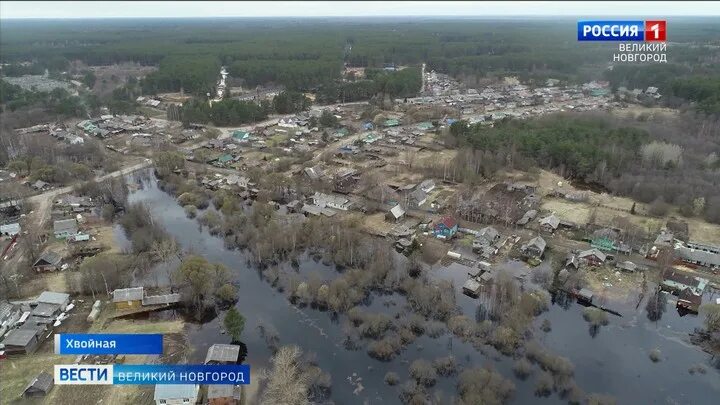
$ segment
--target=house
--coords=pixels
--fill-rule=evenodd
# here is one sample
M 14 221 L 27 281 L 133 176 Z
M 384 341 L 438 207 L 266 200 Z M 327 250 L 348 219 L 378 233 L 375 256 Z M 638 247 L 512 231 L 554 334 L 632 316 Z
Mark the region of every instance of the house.
M 592 266 L 598 266 L 604 263 L 607 258 L 606 254 L 605 254 L 596 248 L 592 248 L 578 253 L 577 257 L 583 262 L 587 265 Z
M 408 194 L 408 205 L 416 208 L 424 204 L 427 200 L 427 193 L 421 189 L 418 188 Z
M 44 371 L 42 371 L 30 382 L 23 392 L 22 396 L 27 398 L 36 397 L 41 397 L 47 395 L 54 385 L 54 379 L 52 375 Z
M 113 291 L 113 302 L 116 310 L 124 310 L 138 308 L 142 306 L 144 291 L 143 287 L 117 289 Z
M 347 198 L 343 196 L 332 195 L 316 192 L 315 193 L 312 198 L 313 200 L 313 204 L 323 208 L 327 207 L 345 211 L 349 209 L 352 204 Z
M 250 133 L 246 131 L 240 130 L 234 130 L 232 134 L 232 138 L 238 141 L 248 141 L 250 138 Z
M 476 236 L 476 241 L 481 239 L 487 241 L 487 244 L 490 245 L 494 243 L 500 239 L 500 234 L 494 227 L 488 226 L 480 230 Z
M 314 166 L 316 167 L 312 167 L 304 168 L 303 171 L 306 176 L 312 180 L 316 180 L 320 179 L 326 175 L 320 166 Z
M 240 351 L 240 346 L 231 344 L 213 344 L 208 350 L 204 364 L 235 364 L 238 362 Z
M 40 180 L 37 180 L 34 184 L 33 182 L 32 188 L 36 190 L 42 190 L 48 187 L 49 185 L 49 184 Z
M 621 262 L 615 264 L 617 269 L 625 271 L 634 272 L 638 270 L 638 266 L 634 263 L 630 261 L 625 261 Z
M 453 217 L 449 216 L 444 216 L 441 220 L 434 224 L 433 231 L 434 236 L 438 238 L 446 239 L 450 239 L 457 233 L 458 229 L 458 223 Z
M 78 229 L 77 222 L 74 218 L 72 219 L 58 220 L 53 223 L 54 234 L 56 238 L 63 239 L 71 235 L 78 234 Z
M 12 223 L 10 224 L 0 225 L 0 237 L 5 236 L 14 236 L 20 233 L 20 228 L 21 230 L 19 223 Z
M 707 279 L 690 276 L 679 272 L 673 271 L 670 273 L 665 275 L 664 280 L 662 281 L 660 286 L 662 290 L 670 292 L 675 295 L 679 295 L 684 289 L 690 289 L 695 295 L 702 295 L 709 281 Z
M 42 319 L 46 322 L 51 319 L 53 320 L 62 312 L 60 304 L 48 303 L 38 303 L 31 313 L 31 316 L 35 318 Z
M 539 221 L 542 229 L 548 232 L 553 232 L 559 227 L 560 223 L 560 219 L 553 213 L 547 217 L 543 218 Z
M 61 293 L 48 291 L 45 291 L 40 294 L 36 300 L 37 304 L 43 303 L 60 305 L 60 311 L 64 311 L 70 303 L 70 298 L 69 294 L 65 293 Z
M 169 405 L 194 404 L 198 401 L 199 389 L 199 385 L 195 384 L 155 384 L 154 400 L 157 405 Z
M 518 225 L 525 225 L 527 224 L 537 216 L 537 210 L 529 210 L 523 215 L 524 216 L 515 223 Z
M 578 301 L 582 303 L 591 304 L 594 296 L 593 292 L 588 289 L 584 288 L 583 288 L 577 292 L 577 297 Z
M 391 209 L 390 210 L 387 216 L 389 220 L 397 221 L 405 215 L 405 210 L 398 204 Z
M 546 242 L 540 235 L 528 241 L 528 243 L 521 246 L 521 250 L 526 256 L 534 258 L 541 258 L 543 255 L 546 248 Z
M 420 183 L 418 187 L 424 192 L 426 193 L 430 193 L 431 191 L 435 189 L 435 184 L 433 180 L 431 178 Z
M 676 305 L 676 308 L 685 310 L 690 312 L 697 313 L 699 308 L 702 303 L 702 294 L 696 294 L 691 288 L 686 288 L 679 293 L 678 298 Z
M 478 296 L 481 289 L 481 285 L 478 281 L 473 278 L 470 278 L 464 283 L 463 288 L 463 293 L 472 297 L 476 297 Z
M 21 328 L 10 331 L 3 340 L 3 344 L 5 345 L 5 351 L 8 355 L 19 354 L 32 354 L 40 344 L 42 336 L 45 331 L 45 325 L 35 325 L 25 324 Z
M 288 117 L 286 118 L 281 118 L 278 122 L 278 127 L 287 128 L 297 128 L 298 126 L 297 120 L 293 117 Z
M 2 338 L 16 323 L 19 319 L 22 312 L 19 306 L 14 305 L 6 301 L 2 301 L 0 304 L 0 338 Z
M 208 385 L 208 391 L 207 396 L 209 405 L 233 405 L 240 404 L 243 387 L 239 385 L 228 385 L 226 384 L 222 385 L 215 384 L 211 385 Z
M 580 267 L 580 261 L 577 255 L 573 254 L 571 255 L 570 255 L 566 261 L 565 266 L 566 269 L 571 269 L 578 270 Z
M 33 265 L 33 269 L 37 272 L 55 271 L 59 269 L 62 258 L 58 253 L 51 251 L 47 251 L 40 256 Z

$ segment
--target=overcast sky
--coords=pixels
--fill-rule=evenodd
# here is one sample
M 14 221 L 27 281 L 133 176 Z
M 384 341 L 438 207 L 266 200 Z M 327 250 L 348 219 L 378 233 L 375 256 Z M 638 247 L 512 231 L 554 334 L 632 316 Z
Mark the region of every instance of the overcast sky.
M 340 1 L 336 2 L 326 1 L 242 2 L 216 1 L 199 2 L 189 1 L 168 2 L 162 1 L 119 1 L 115 2 L 69 1 L 0 1 L 0 19 L 25 18 L 109 18 L 132 17 L 253 17 L 368 16 L 583 16 L 587 17 L 608 15 L 619 16 L 626 15 L 655 17 L 691 15 L 720 16 L 720 1 L 704 2 L 665 1 L 661 2 L 601 2 L 583 1 L 569 2 L 565 1 L 553 2 L 518 1 L 506 2 L 436 1 L 382 2 Z

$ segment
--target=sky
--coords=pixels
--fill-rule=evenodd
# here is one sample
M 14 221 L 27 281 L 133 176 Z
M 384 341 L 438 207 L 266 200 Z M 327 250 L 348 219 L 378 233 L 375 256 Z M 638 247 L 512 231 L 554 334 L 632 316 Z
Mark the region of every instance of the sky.
M 683 16 L 720 16 L 720 1 L 705 2 L 701 1 L 663 1 L 659 2 L 623 1 L 608 2 L 588 1 L 446 1 L 336 1 L 280 1 L 274 2 L 246 1 L 180 1 L 176 2 L 164 1 L 0 1 L 0 19 L 33 18 L 121 18 L 144 17 L 255 17 L 374 16 L 583 16 L 639 16 L 658 17 Z

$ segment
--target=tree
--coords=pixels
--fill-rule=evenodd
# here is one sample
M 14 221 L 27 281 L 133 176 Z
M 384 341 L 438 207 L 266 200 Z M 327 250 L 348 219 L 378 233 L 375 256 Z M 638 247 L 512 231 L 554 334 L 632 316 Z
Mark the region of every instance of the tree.
M 176 280 L 185 287 L 188 296 L 191 302 L 200 313 L 208 304 L 208 299 L 212 297 L 214 292 L 213 286 L 213 271 L 215 266 L 210 263 L 203 257 L 193 255 L 186 258 L 176 272 L 175 275 Z
M 224 319 L 223 324 L 225 328 L 228 332 L 232 338 L 232 342 L 239 342 L 245 325 L 245 318 L 239 313 L 235 307 L 231 307 L 228 311 Z
M 310 99 L 300 92 L 290 91 L 284 91 L 275 96 L 272 101 L 273 109 L 279 114 L 287 114 L 300 112 L 308 109 L 311 103 Z
M 339 122 L 336 116 L 329 111 L 325 110 L 324 110 L 321 115 L 319 119 L 319 123 L 322 127 L 329 128 L 335 128 L 338 126 Z

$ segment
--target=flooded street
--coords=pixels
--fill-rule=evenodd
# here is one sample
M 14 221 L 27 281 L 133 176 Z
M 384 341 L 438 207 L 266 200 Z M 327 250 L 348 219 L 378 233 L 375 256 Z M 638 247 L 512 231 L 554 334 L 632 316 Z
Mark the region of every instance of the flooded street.
M 391 362 L 382 362 L 369 357 L 365 349 L 350 351 L 343 347 L 342 316 L 334 320 L 330 313 L 291 305 L 283 293 L 277 291 L 261 278 L 260 273 L 249 265 L 243 252 L 227 250 L 221 238 L 213 236 L 194 219 L 188 219 L 173 197 L 157 188 L 156 179 L 146 173 L 144 178 L 135 175 L 133 182 L 140 181 L 141 187 L 130 194 L 129 202 L 146 204 L 153 216 L 181 245 L 186 252 L 202 255 L 210 261 L 224 264 L 231 271 L 233 282 L 237 287 L 239 300 L 236 306 L 246 319 L 242 340 L 249 348 L 245 363 L 257 370 L 267 366 L 271 353 L 257 325 L 278 331 L 281 345 L 296 344 L 306 353 L 315 353 L 320 367 L 332 376 L 332 393 L 330 399 L 337 403 L 399 403 L 397 387 L 389 387 L 382 381 L 387 371 L 396 371 L 402 383 L 408 379 L 408 366 L 415 359 L 422 358 L 430 360 L 452 354 L 462 367 L 478 367 L 488 364 L 515 382 L 517 389 L 512 403 L 567 403 L 555 394 L 543 399 L 534 395 L 534 376 L 522 382 L 512 376 L 513 359 L 498 354 L 493 348 L 486 346 L 484 355 L 448 332 L 437 338 L 419 337 Z M 569 358 L 575 366 L 575 381 L 584 391 L 611 394 L 622 404 L 660 403 L 715 404 L 720 393 L 720 372 L 712 366 L 710 355 L 689 344 L 688 333 L 701 325 L 701 318 L 691 315 L 680 317 L 669 300 L 665 312 L 656 323 L 647 319 L 644 301 L 636 310 L 634 304 L 617 303 L 612 305 L 623 317 L 610 316 L 610 324 L 591 334 L 582 314 L 583 307 L 573 302 L 559 300 L 535 321 L 549 320 L 553 329 L 547 333 L 536 330 L 536 339 L 551 351 Z M 230 337 L 221 333 L 221 316 L 205 323 L 189 323 L 186 328 L 193 351 L 190 361 L 202 363 L 209 345 L 216 343 L 229 343 Z M 467 276 L 467 268 L 455 263 L 447 267 L 435 265 L 431 277 L 453 280 L 458 304 L 466 316 L 475 319 L 479 301 L 461 294 L 461 287 Z M 385 313 L 391 316 L 403 311 L 405 300 L 403 296 L 372 294 L 368 311 Z M 134 285 L 167 285 L 167 274 L 177 263 L 166 266 L 156 266 L 147 274 L 135 276 Z M 323 278 L 331 278 L 334 269 L 303 255 L 298 272 L 305 274 L 316 272 Z M 455 396 L 456 377 L 439 377 L 437 383 L 429 392 L 441 392 L 444 404 Z M 707 374 L 690 374 L 687 369 L 698 364 L 706 365 Z M 653 364 L 647 353 L 656 348 L 660 349 L 662 360 Z M 120 227 L 115 229 L 121 245 L 130 246 Z M 522 262 L 507 263 L 511 267 L 525 266 Z

